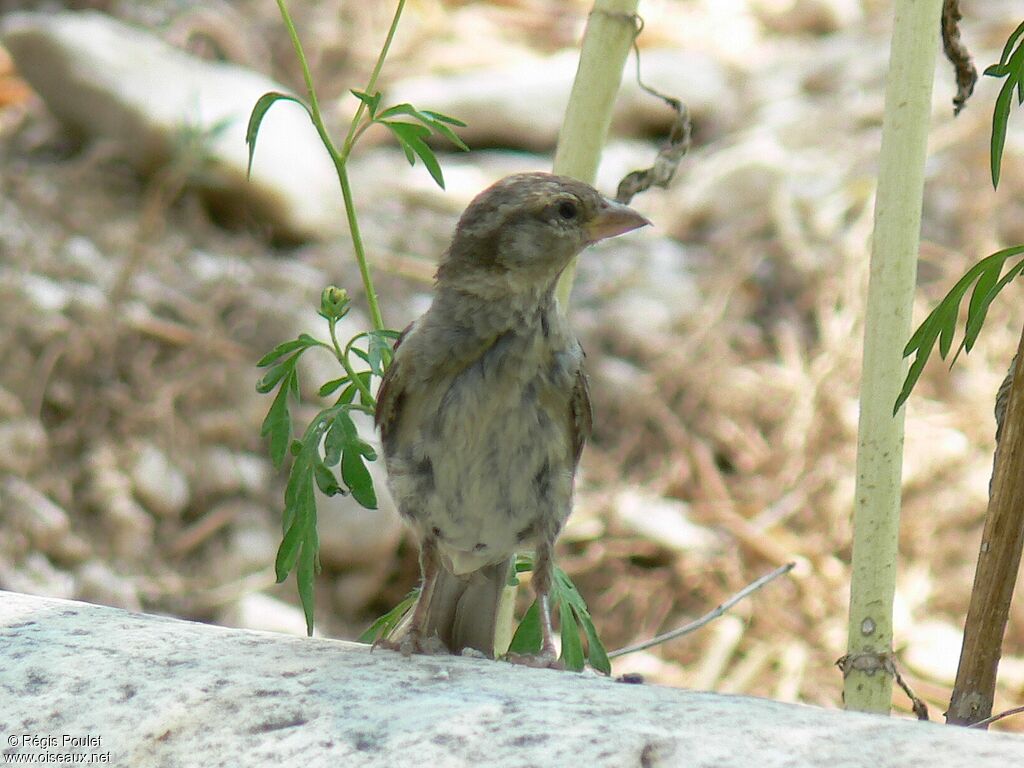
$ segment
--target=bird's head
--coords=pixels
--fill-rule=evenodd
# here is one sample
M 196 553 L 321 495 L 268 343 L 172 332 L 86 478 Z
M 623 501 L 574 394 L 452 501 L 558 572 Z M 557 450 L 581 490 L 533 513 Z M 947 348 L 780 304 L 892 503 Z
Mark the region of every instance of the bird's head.
M 483 295 L 541 289 L 550 286 L 575 255 L 590 244 L 650 224 L 647 219 L 629 207 L 607 199 L 589 185 L 571 178 L 538 172 L 512 175 L 499 181 L 478 195 L 469 205 L 459 220 L 452 242 L 438 269 L 438 282 Z

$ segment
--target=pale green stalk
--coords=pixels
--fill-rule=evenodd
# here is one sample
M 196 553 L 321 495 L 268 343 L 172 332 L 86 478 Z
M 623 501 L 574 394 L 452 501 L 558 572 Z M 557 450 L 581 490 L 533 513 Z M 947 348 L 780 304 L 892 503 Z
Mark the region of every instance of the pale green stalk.
M 610 126 L 614 101 L 620 85 L 624 64 L 634 37 L 636 26 L 634 19 L 638 0 L 596 0 L 585 29 L 577 72 L 560 132 L 553 167 L 555 173 L 570 176 L 589 183 L 593 183 Z M 502 655 L 511 643 L 515 587 L 506 588 L 499 606 L 495 642 L 496 655 Z M 566 306 L 571 289 L 574 267 L 574 262 L 564 270 L 556 293 L 562 306 Z
M 925 158 L 942 0 L 896 0 L 887 84 L 866 313 L 853 523 L 854 533 L 848 644 L 848 669 L 844 684 L 844 698 L 847 709 L 888 713 L 891 705 L 892 608 L 895 587 L 905 411 L 892 412 L 906 371 L 903 348 L 909 336 L 919 242 Z
M 553 166 L 554 173 L 570 176 L 593 184 L 611 122 L 614 102 L 620 85 L 624 65 L 636 31 L 635 17 L 638 0 L 596 0 L 585 30 L 578 68 L 560 133 Z M 575 261 L 566 268 L 559 283 L 557 295 L 563 306 L 567 305 L 574 274 Z

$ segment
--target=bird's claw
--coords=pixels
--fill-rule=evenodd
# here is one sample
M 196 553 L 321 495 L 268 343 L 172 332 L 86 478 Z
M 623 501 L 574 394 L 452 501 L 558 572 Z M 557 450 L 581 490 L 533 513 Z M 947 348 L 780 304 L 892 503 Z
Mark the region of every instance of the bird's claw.
M 396 651 L 407 657 L 414 654 L 421 655 L 441 655 L 449 653 L 439 637 L 425 638 L 418 632 L 408 632 L 398 639 L 380 638 L 371 645 L 371 651 L 379 648 Z
M 561 670 L 565 670 L 565 665 L 558 657 L 554 650 L 543 650 L 535 654 L 524 654 L 510 653 L 506 655 L 505 660 L 510 663 L 533 668 L 541 668 Z

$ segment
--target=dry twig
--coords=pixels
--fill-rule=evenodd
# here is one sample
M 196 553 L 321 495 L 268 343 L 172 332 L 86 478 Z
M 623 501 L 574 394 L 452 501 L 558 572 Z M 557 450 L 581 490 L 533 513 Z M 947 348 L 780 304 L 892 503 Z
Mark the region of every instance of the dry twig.
M 792 570 L 795 566 L 795 562 L 790 562 L 761 577 L 738 592 L 714 609 L 698 619 L 674 630 L 657 636 L 649 640 L 619 649 L 608 654 L 609 658 L 616 658 L 631 653 L 647 649 L 693 632 L 723 615 L 727 611 L 748 596 L 770 582 Z

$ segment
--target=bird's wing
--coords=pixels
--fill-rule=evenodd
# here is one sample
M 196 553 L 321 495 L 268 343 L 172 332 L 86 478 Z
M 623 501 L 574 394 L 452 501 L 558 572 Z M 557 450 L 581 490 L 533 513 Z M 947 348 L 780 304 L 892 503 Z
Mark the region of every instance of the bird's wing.
M 574 462 L 578 465 L 585 442 L 589 439 L 592 431 L 593 415 L 586 373 L 581 362 L 576 375 L 572 396 L 570 402 L 570 425 L 572 432 L 574 451 Z
M 403 370 L 400 357 L 396 354 L 384 375 L 377 394 L 374 418 L 376 426 L 380 429 L 382 442 L 387 443 L 394 426 L 399 409 L 399 404 L 403 397 Z M 412 323 L 401 332 L 393 347 L 396 352 L 403 341 L 413 326 Z

